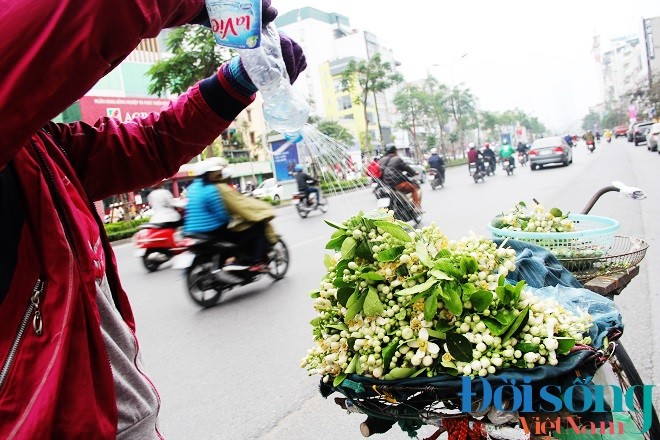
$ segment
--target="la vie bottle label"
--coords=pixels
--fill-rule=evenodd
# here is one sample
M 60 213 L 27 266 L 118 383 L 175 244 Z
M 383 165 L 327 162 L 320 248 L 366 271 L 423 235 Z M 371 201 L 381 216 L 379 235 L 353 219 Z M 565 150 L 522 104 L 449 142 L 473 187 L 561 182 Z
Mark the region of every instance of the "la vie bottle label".
M 250 49 L 259 47 L 261 38 L 261 27 L 262 7 L 261 0 L 206 0 L 206 5 L 216 43 L 226 47 L 238 49 Z

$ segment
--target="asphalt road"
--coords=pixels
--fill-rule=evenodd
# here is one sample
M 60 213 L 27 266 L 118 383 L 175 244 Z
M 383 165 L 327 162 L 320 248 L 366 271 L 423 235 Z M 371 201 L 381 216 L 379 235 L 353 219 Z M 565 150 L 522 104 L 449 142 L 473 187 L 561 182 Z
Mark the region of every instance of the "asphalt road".
M 322 219 L 342 220 L 359 210 L 369 211 L 375 208 L 375 200 L 367 190 L 332 196 L 327 214 L 316 213 L 302 220 L 291 207 L 279 208 L 276 226 L 289 247 L 292 263 L 285 279 L 275 283 L 265 278 L 252 285 L 226 293 L 218 306 L 201 311 L 187 296 L 181 274 L 165 265 L 156 273 L 147 274 L 128 243 L 115 247 L 122 279 L 133 305 L 141 346 L 147 367 L 161 394 L 161 428 L 167 439 L 360 439 L 358 425 L 363 419 L 361 415 L 347 414 L 317 392 L 318 377 L 308 377 L 298 364 L 312 343 L 309 321 L 315 316 L 308 293 L 316 287 L 323 273 L 323 248 L 332 231 Z M 528 167 L 518 168 L 512 177 L 501 172 L 476 185 L 468 175 L 466 167 L 448 169 L 446 188 L 432 191 L 427 183 L 423 187 L 424 222 L 435 221 L 450 238 L 460 238 L 470 230 L 487 236 L 486 224 L 493 216 L 522 200 L 536 199 L 548 207 L 555 206 L 567 211 L 578 212 L 596 190 L 616 179 L 641 188 L 649 195 L 645 201 L 632 201 L 610 192 L 597 204 L 592 213 L 617 218 L 621 224 L 621 234 L 643 237 L 651 244 L 639 275 L 616 301 L 621 309 L 626 326 L 624 341 L 646 383 L 660 383 L 660 320 L 653 320 L 653 311 L 658 309 L 658 290 L 649 286 L 660 286 L 660 272 L 651 270 L 660 263 L 660 155 L 620 139 L 601 146 L 591 155 L 582 144 L 574 152 L 574 165 L 533 171 Z M 375 437 L 383 439 L 406 439 L 406 433 L 393 428 L 389 433 Z M 425 428 L 420 434 L 429 434 L 432 430 Z

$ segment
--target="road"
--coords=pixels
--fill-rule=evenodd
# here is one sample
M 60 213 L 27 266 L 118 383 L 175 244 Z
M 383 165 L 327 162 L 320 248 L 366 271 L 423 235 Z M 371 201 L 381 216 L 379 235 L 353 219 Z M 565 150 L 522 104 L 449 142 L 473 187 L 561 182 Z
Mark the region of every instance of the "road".
M 147 367 L 162 397 L 161 428 L 167 439 L 360 439 L 358 426 L 364 417 L 343 412 L 331 399 L 324 400 L 317 391 L 318 377 L 308 377 L 298 364 L 312 343 L 309 322 L 314 316 L 308 292 L 316 287 L 323 273 L 323 248 L 332 231 L 322 219 L 342 220 L 359 210 L 370 211 L 376 202 L 368 191 L 356 191 L 331 198 L 328 214 L 315 213 L 301 220 L 291 206 L 278 209 L 276 225 L 290 249 L 292 264 L 286 278 L 276 283 L 266 279 L 226 294 L 218 306 L 201 311 L 186 295 L 181 274 L 167 266 L 149 275 L 134 256 L 131 244 L 118 245 L 115 249 L 124 286 L 132 300 L 140 341 Z M 448 169 L 446 188 L 433 191 L 424 184 L 425 223 L 435 221 L 450 238 L 460 238 L 470 230 L 487 236 L 486 224 L 493 216 L 521 201 L 535 198 L 546 206 L 577 213 L 597 189 L 617 180 L 644 189 L 649 198 L 640 202 L 622 198 L 616 193 L 607 194 L 591 213 L 617 218 L 621 223 L 621 234 L 643 237 L 651 244 L 639 275 L 616 301 L 621 309 L 626 327 L 624 341 L 646 383 L 660 383 L 660 320 L 653 320 L 651 310 L 658 310 L 658 291 L 649 287 L 660 284 L 660 272 L 651 270 L 660 263 L 660 172 L 660 156 L 620 139 L 599 147 L 592 155 L 581 144 L 574 152 L 574 165 L 533 171 L 528 167 L 516 169 L 515 175 L 507 176 L 501 171 L 477 185 L 468 175 L 466 167 Z M 406 439 L 406 434 L 395 428 L 379 439 Z

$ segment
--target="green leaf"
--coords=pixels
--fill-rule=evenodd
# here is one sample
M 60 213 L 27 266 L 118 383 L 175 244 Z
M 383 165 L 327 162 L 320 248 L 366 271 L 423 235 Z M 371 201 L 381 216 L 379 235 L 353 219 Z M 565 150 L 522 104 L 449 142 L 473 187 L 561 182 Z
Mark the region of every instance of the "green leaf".
M 376 272 L 365 272 L 360 274 L 360 278 L 365 279 L 363 280 L 381 281 L 385 279 L 384 277 Z
M 446 340 L 447 348 L 452 357 L 457 360 L 463 362 L 468 362 L 472 361 L 473 346 L 466 337 L 460 334 L 450 332 L 446 334 Z
M 355 252 L 357 248 L 358 242 L 352 237 L 346 237 L 341 246 L 341 250 L 342 258 L 347 260 L 351 260 L 355 256 Z
M 520 298 L 521 293 L 526 284 L 526 280 L 520 280 L 516 285 L 514 289 L 513 296 L 513 301 L 518 302 Z
M 354 293 L 355 289 L 344 287 L 342 287 L 338 289 L 337 294 L 337 300 L 342 306 L 346 307 L 349 299 L 353 293 Z
M 383 380 L 396 380 L 408 378 L 416 372 L 416 368 L 402 368 L 398 367 L 391 370 L 388 374 L 384 376 Z
M 397 320 L 404 320 L 406 317 L 406 311 L 405 309 L 401 309 L 400 311 L 396 313 L 395 318 L 397 318 Z
M 439 319 L 436 324 L 435 326 L 435 330 L 439 332 L 444 333 L 453 328 L 453 326 L 449 324 L 446 320 L 442 319 Z
M 409 377 L 411 378 L 414 378 L 419 376 L 427 370 L 427 368 L 425 367 L 417 371 L 413 374 Z
M 514 301 L 515 293 L 515 287 L 509 284 L 504 284 L 506 285 L 496 287 L 495 291 L 501 303 L 506 306 L 509 306 L 512 301 Z
M 316 298 L 320 297 L 320 292 L 319 290 L 315 290 L 310 292 L 310 297 L 312 298 Z
M 442 288 L 439 287 L 436 289 L 439 295 L 442 299 L 444 303 L 446 308 L 453 314 L 457 316 L 461 315 L 463 311 L 463 303 L 460 296 L 459 291 L 460 293 L 459 287 L 452 283 L 448 283 Z
M 502 337 L 502 341 L 506 341 L 516 334 L 518 330 L 525 326 L 528 320 L 529 316 L 529 306 L 527 306 L 516 318 L 508 329 L 504 336 Z
M 319 325 L 321 321 L 321 319 L 320 317 L 316 317 L 310 321 L 310 325 L 314 326 L 315 327 Z
M 427 267 L 431 267 L 431 264 L 429 256 L 428 247 L 428 243 L 427 243 L 423 241 L 418 241 L 416 244 L 416 252 L 420 261 Z
M 505 224 L 501 216 L 496 216 L 491 222 L 491 226 L 498 229 L 501 229 Z
M 348 268 L 348 261 L 346 260 L 341 260 L 337 263 L 336 268 L 336 272 L 339 277 L 342 277 L 343 275 L 343 271 Z
M 518 204 L 518 206 L 525 208 L 527 206 L 525 202 L 524 201 L 520 201 Z
M 356 362 L 355 369 L 355 373 L 359 375 L 363 375 L 362 364 L 359 360 Z M 356 356 L 358 356 L 357 353 Z
M 355 254 L 358 257 L 371 260 L 373 255 L 373 254 L 368 244 L 365 240 L 361 240 L 358 245 Z
M 475 310 L 479 313 L 485 311 L 492 302 L 493 298 L 492 293 L 489 291 L 483 290 L 479 290 L 475 292 L 470 296 L 470 300 Z
M 500 275 L 500 277 L 498 279 L 498 286 L 504 286 L 506 283 L 506 277 L 504 275 Z
M 338 277 L 334 279 L 332 284 L 336 287 L 339 288 L 349 288 L 353 289 L 355 285 L 345 281 L 340 277 Z
M 398 246 L 378 252 L 377 256 L 377 260 L 380 262 L 388 262 L 396 260 L 400 257 L 403 252 L 405 248 L 402 246 Z
M 451 251 L 450 251 L 447 249 L 442 249 L 437 253 L 436 258 L 441 259 L 445 258 L 443 259 L 450 258 L 451 256 Z
M 552 208 L 550 211 L 551 214 L 555 217 L 562 217 L 563 215 L 562 211 L 557 208 Z
M 388 217 L 388 214 L 379 210 L 374 211 L 370 212 L 372 213 L 364 214 L 364 219 L 373 220 L 381 220 Z
M 439 280 L 454 280 L 455 278 L 448 275 L 444 272 L 440 270 L 436 269 L 428 270 L 428 274 L 438 279 Z
M 327 224 L 332 227 L 339 230 L 347 230 L 346 226 L 339 224 L 333 222 L 328 220 L 324 220 L 326 224 Z
M 394 337 L 389 343 L 382 351 L 383 368 L 388 369 L 392 358 L 397 350 L 398 346 L 398 339 Z
M 355 373 L 356 369 L 356 366 L 359 360 L 359 354 L 355 354 L 352 359 L 347 368 L 346 371 L 347 374 L 351 374 Z
M 346 305 L 347 308 L 349 308 L 358 300 L 359 296 L 359 291 L 356 287 L 355 289 L 354 287 L 353 292 L 349 298 L 348 299 Z
M 358 295 L 357 298 L 348 308 L 345 319 L 345 323 L 351 320 L 361 311 L 362 311 L 366 295 Z
M 443 258 L 439 260 L 434 264 L 434 268 L 444 272 L 448 275 L 456 278 L 460 278 L 464 276 L 464 272 L 460 268 L 455 266 L 450 259 Z
M 515 315 L 508 310 L 498 310 L 498 311 L 497 315 L 492 315 L 490 316 L 504 326 L 507 327 L 514 321 L 515 317 Z
M 330 255 L 326 254 L 324 256 L 324 265 L 327 271 L 328 270 L 333 266 L 333 259 Z
M 410 295 L 414 295 L 420 293 L 425 292 L 432 288 L 434 285 L 438 283 L 438 280 L 433 277 L 429 277 L 427 281 L 421 284 L 417 284 L 414 286 L 400 290 L 395 294 L 401 296 Z
M 333 381 L 333 385 L 334 387 L 338 387 L 343 381 L 346 377 L 347 376 L 346 373 L 343 372 L 336 376 Z
M 388 233 L 393 237 L 404 242 L 411 242 L 412 238 L 404 231 L 402 227 L 393 223 L 387 221 L 377 220 L 373 222 L 377 227 Z
M 378 316 L 384 313 L 384 309 L 383 305 L 378 296 L 376 289 L 372 287 L 369 287 L 369 291 L 364 301 L 363 308 L 364 314 L 369 317 Z
M 461 286 L 462 294 L 462 298 L 463 302 L 466 302 L 470 300 L 473 293 L 477 290 L 473 283 L 466 283 Z
M 349 237 L 343 234 L 341 236 L 333 238 L 326 244 L 325 249 L 329 249 L 337 251 L 340 250 L 345 239 Z
M 465 274 L 471 274 L 478 271 L 478 261 L 473 257 L 462 256 L 460 260 L 460 265 L 461 271 Z
M 436 295 L 431 295 L 426 298 L 424 305 L 424 317 L 426 321 L 430 321 L 434 318 L 437 313 L 438 307 L 438 303 Z
M 557 351 L 558 353 L 563 354 L 568 354 L 573 347 L 574 347 L 576 343 L 575 339 L 568 337 L 556 337 L 557 340 L 559 344 Z
M 526 342 L 521 342 L 517 344 L 513 347 L 517 350 L 520 350 L 524 355 L 524 353 L 533 352 L 537 353 L 540 349 L 540 345 Z
M 433 329 L 427 329 L 429 336 L 438 339 L 442 339 L 442 340 L 446 339 L 446 335 L 445 332 L 441 332 Z
M 503 334 L 507 329 L 508 325 L 504 325 L 496 320 L 492 318 L 488 317 L 482 317 L 482 321 L 491 332 L 495 336 L 499 336 Z
M 338 323 L 340 324 L 330 324 L 325 327 L 335 329 L 337 330 L 342 331 L 348 331 L 348 327 L 344 324 L 342 323 Z

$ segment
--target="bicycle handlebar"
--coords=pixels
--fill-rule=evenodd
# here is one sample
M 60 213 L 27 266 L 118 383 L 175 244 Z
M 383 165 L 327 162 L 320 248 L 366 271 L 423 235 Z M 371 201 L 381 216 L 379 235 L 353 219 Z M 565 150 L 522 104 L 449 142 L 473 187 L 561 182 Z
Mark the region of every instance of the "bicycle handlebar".
M 581 212 L 581 214 L 588 214 L 602 195 L 608 192 L 619 192 L 623 195 L 631 198 L 635 200 L 641 200 L 646 198 L 646 194 L 641 189 L 634 187 L 630 187 L 619 181 L 613 181 L 612 185 L 602 188 L 598 191 L 594 195 Z

